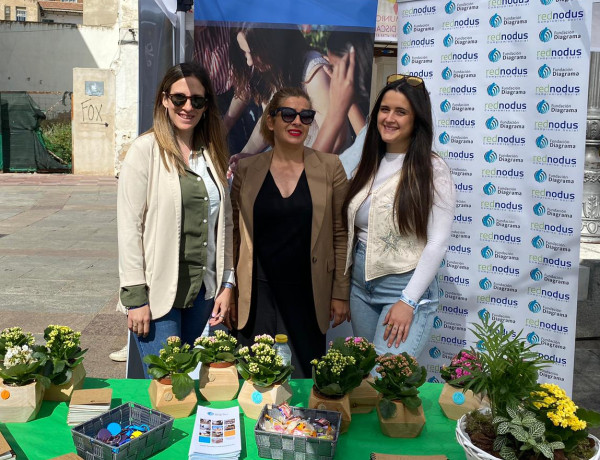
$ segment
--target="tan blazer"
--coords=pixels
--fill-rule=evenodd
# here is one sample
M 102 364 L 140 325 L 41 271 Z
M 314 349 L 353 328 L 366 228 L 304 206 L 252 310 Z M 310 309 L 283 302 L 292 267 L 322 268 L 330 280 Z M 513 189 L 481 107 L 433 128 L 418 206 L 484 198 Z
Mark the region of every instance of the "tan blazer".
M 147 284 L 152 318 L 157 319 L 167 314 L 172 308 L 177 289 L 179 266 L 179 250 L 181 227 L 181 192 L 178 173 L 173 165 L 168 172 L 160 158 L 158 146 L 153 133 L 139 136 L 132 144 L 124 161 L 119 177 L 117 201 L 117 214 L 120 287 Z M 225 269 L 233 269 L 231 205 L 227 187 L 215 180 L 221 198 L 216 230 L 216 265 L 217 287 L 221 283 Z M 203 155 L 209 170 L 213 171 L 213 177 L 217 177 L 214 166 L 208 154 L 204 150 Z M 125 313 L 127 309 L 119 302 L 116 308 Z
M 346 175 L 337 155 L 319 152 L 306 147 L 304 153 L 305 170 L 313 206 L 311 240 L 311 256 L 312 268 L 311 273 L 316 314 L 320 329 L 324 333 L 328 330 L 330 319 L 330 307 L 332 298 L 347 300 L 349 296 L 349 276 L 344 274 L 346 254 L 347 234 L 343 226 L 341 209 L 348 187 Z M 239 161 L 233 182 L 231 195 L 234 227 L 234 261 L 236 268 L 238 294 L 237 299 L 237 328 L 242 329 L 247 323 L 250 311 L 253 261 L 253 213 L 255 200 L 269 170 L 273 151 L 268 151 Z

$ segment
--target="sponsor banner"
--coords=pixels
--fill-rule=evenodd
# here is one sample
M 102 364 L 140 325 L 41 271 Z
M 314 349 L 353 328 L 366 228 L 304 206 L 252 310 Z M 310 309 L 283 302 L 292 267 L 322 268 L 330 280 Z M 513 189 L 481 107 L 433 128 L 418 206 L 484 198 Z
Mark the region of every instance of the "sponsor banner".
M 475 345 L 468 325 L 484 316 L 504 323 L 509 330 L 520 331 L 529 343 L 538 344 L 537 351 L 555 364 L 542 373 L 542 380 L 557 383 L 570 392 L 572 387 L 585 137 L 592 3 L 582 0 L 424 0 L 398 4 L 398 72 L 423 77 L 431 95 L 434 114 L 436 149 L 452 169 L 457 192 L 457 206 L 450 244 L 438 276 L 441 300 L 428 350 L 421 358 L 434 379 L 439 380 L 439 367 L 462 347 Z
M 376 42 L 392 43 L 397 43 L 398 34 L 397 30 L 398 14 L 397 15 L 398 5 L 395 0 L 378 0 L 375 39 Z

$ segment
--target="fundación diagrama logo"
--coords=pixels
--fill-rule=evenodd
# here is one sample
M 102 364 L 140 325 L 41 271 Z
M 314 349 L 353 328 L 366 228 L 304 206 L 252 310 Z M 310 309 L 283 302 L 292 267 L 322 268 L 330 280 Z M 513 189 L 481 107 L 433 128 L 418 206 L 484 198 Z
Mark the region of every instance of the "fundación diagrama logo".
M 533 206 L 533 211 L 537 216 L 541 216 L 545 215 L 546 211 L 546 210 L 545 206 L 541 203 L 538 202 L 538 203 Z
M 530 332 L 532 333 L 527 334 L 527 340 L 530 344 L 535 345 L 539 344 L 541 340 L 540 341 L 540 337 L 534 332 Z
M 429 353 L 430 357 L 436 359 L 442 356 L 440 355 L 442 354 L 440 349 L 436 347 L 432 347 L 429 351 Z
M 547 138 L 543 135 L 540 135 L 540 136 L 536 138 L 536 146 L 541 149 L 545 149 L 548 146 L 549 142 Z
M 539 39 L 543 42 L 545 43 L 548 42 L 553 39 L 553 34 L 551 30 L 550 29 L 546 27 L 547 28 L 542 29 L 539 34 Z
M 550 109 L 550 107 L 549 103 L 545 100 L 541 100 L 537 105 L 536 108 L 538 112 L 538 113 L 543 114 L 547 113 Z
M 489 259 L 493 257 L 494 253 L 494 252 L 489 246 L 485 246 L 485 247 L 481 249 L 481 256 L 485 259 Z
M 494 130 L 498 128 L 499 126 L 499 122 L 496 118 L 492 116 L 493 117 L 488 118 L 485 123 L 486 127 L 490 130 Z
M 478 317 L 483 321 L 489 320 L 490 314 L 488 310 L 484 308 L 485 309 L 480 309 L 478 312 Z
M 495 223 L 495 221 L 494 217 L 489 214 L 482 218 L 482 222 L 485 227 L 493 227 Z
M 502 53 L 497 49 L 495 48 L 489 52 L 488 57 L 491 62 L 495 63 L 499 61 L 502 57 Z
M 456 10 L 456 4 L 452 1 L 448 1 L 450 2 L 447 2 L 444 9 L 447 14 L 451 14 L 455 12 Z
M 496 186 L 493 183 L 489 182 L 483 186 L 483 191 L 486 195 L 490 196 L 495 194 L 497 190 Z
M 548 177 L 546 172 L 544 170 L 540 169 L 534 172 L 534 178 L 538 183 L 542 183 L 546 181 Z
M 452 106 L 450 102 L 446 99 L 445 100 L 441 102 L 440 107 L 441 111 L 445 113 L 449 112 L 451 110 Z
M 411 23 L 410 22 L 406 22 L 408 23 L 405 23 L 402 29 L 404 34 L 407 35 L 408 35 L 413 31 L 413 27 Z
M 484 278 L 479 281 L 479 287 L 484 290 L 488 290 L 492 288 L 493 285 L 491 281 L 487 278 Z
M 448 133 L 444 131 L 439 136 L 439 140 L 441 144 L 448 144 L 450 141 L 450 137 Z
M 500 86 L 495 83 L 491 83 L 487 88 L 487 92 L 490 96 L 494 97 L 500 94 Z
M 528 309 L 533 313 L 538 313 L 541 311 L 542 307 L 540 303 L 536 300 L 532 300 L 532 301 L 528 303 Z
M 498 157 L 497 153 L 493 150 L 488 150 L 484 155 L 484 157 L 485 161 L 489 163 L 493 163 L 497 161 Z
M 444 80 L 448 80 L 451 78 L 452 78 L 453 73 L 451 69 L 448 67 L 446 67 L 442 70 L 441 75 Z
M 502 18 L 499 14 L 495 13 L 497 14 L 492 15 L 489 20 L 489 24 L 494 28 L 497 28 L 501 26 L 503 22 Z
M 540 0 L 540 3 L 545 6 L 547 6 L 553 3 L 553 0 Z
M 435 316 L 434 320 L 433 321 L 433 326 L 435 329 L 439 329 L 442 328 L 443 324 L 443 322 L 439 316 Z
M 443 43 L 445 47 L 449 47 L 453 45 L 454 41 L 454 39 L 452 35 L 450 34 L 448 34 L 444 37 L 443 42 Z
M 530 278 L 534 281 L 538 282 L 542 280 L 543 279 L 543 275 L 542 271 L 538 268 L 536 268 L 530 271 Z
M 538 74 L 540 78 L 545 79 L 551 76 L 552 72 L 552 70 L 547 64 L 543 64 L 538 70 Z
M 402 55 L 401 60 L 402 65 L 406 66 L 410 64 L 411 63 L 411 59 L 409 55 L 406 53 Z
M 542 237 L 538 235 L 537 237 L 532 238 L 531 243 L 533 247 L 537 249 L 541 249 L 544 247 L 545 243 L 545 242 Z

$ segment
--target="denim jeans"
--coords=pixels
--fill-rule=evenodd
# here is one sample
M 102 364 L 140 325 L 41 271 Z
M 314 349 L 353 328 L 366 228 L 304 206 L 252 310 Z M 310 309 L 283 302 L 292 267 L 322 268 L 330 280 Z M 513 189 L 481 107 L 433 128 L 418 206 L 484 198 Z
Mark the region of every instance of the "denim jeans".
M 145 355 L 157 355 L 169 336 L 177 336 L 181 338 L 182 343 L 187 343 L 193 346 L 193 343 L 197 337 L 201 336 L 211 314 L 214 303 L 214 298 L 206 300 L 204 299 L 206 291 L 203 285 L 194 303 L 193 307 L 184 309 L 173 308 L 164 316 L 155 320 L 151 320 L 149 334 L 144 338 L 133 333 L 142 361 Z M 144 374 L 146 378 L 150 378 L 148 371 L 148 365 L 143 362 Z
M 351 282 L 350 305 L 353 331 L 354 335 L 364 337 L 373 342 L 378 355 L 389 353 L 397 354 L 405 351 L 417 358 L 424 348 L 430 336 L 433 326 L 433 319 L 439 303 L 439 294 L 436 276 L 418 303 L 418 307 L 412 321 L 407 339 L 397 347 L 393 344 L 389 348 L 383 337 L 385 329 L 383 322 L 390 308 L 398 301 L 402 291 L 406 286 L 414 272 L 387 275 L 365 282 L 365 260 L 366 248 L 365 244 L 359 241 L 355 247 Z

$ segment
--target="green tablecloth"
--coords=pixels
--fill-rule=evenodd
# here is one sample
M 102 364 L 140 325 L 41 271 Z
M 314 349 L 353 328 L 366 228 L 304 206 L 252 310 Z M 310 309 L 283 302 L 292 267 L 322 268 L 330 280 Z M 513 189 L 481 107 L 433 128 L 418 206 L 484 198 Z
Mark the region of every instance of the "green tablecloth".
M 443 385 L 426 383 L 421 388 L 421 395 L 426 418 L 426 423 L 420 436 L 413 439 L 399 439 L 386 437 L 380 431 L 376 411 L 366 414 L 354 414 L 348 433 L 340 435 L 337 446 L 335 456 L 338 460 L 369 459 L 370 452 L 421 455 L 445 454 L 449 460 L 465 460 L 464 449 L 457 443 L 454 433 L 456 422 L 448 419 L 443 414 L 437 401 Z M 0 430 L 16 452 L 18 460 L 44 460 L 75 451 L 70 428 L 66 423 L 68 408 L 67 403 L 44 402 L 36 420 L 26 423 L 0 424 Z M 148 390 L 149 380 L 101 379 L 87 378 L 83 388 L 98 388 L 109 387 L 113 389 L 112 408 L 131 400 L 150 408 Z M 195 415 L 182 419 L 176 419 L 171 434 L 171 445 L 166 449 L 156 454 L 152 459 L 187 459 Z M 242 416 L 242 459 L 259 459 L 254 436 L 255 421 Z M 291 385 L 294 394 L 290 405 L 306 407 L 312 384 L 312 380 L 292 380 Z M 231 407 L 238 404 L 234 401 L 211 403 L 215 408 Z M 205 405 L 209 403 L 199 402 Z

